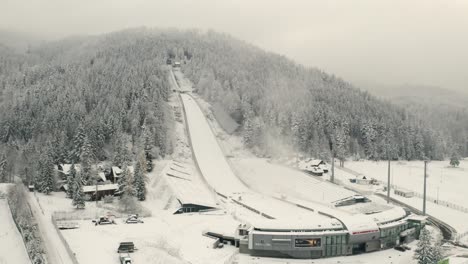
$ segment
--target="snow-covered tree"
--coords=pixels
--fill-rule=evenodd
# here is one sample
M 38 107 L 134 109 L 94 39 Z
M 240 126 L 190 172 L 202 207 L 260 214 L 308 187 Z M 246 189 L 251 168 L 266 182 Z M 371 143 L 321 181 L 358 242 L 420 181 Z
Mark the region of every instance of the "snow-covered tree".
M 124 164 L 122 170 L 118 183 L 119 183 L 119 188 L 123 194 L 130 196 L 135 196 L 136 192 L 134 185 L 134 178 L 132 174 L 128 168 L 126 164 Z
M 75 135 L 73 139 L 73 144 L 71 149 L 69 153 L 69 158 L 71 162 L 76 163 L 80 160 L 80 158 L 82 151 L 82 147 L 86 137 L 86 132 L 83 125 L 80 123 L 78 127 Z
M 452 154 L 450 158 L 450 164 L 452 167 L 456 167 L 459 166 L 460 162 L 460 158 L 458 153 L 455 149 L 454 151 L 453 149 Z
M 433 248 L 431 244 L 432 238 L 432 236 L 429 230 L 425 227 L 421 230 L 421 231 L 414 257 L 418 262 L 418 264 L 434 264 L 435 262 L 435 258 L 433 252 Z
M 114 144 L 115 144 L 114 152 L 115 154 L 113 158 L 113 163 L 114 165 L 120 167 L 118 168 L 123 168 L 124 164 L 128 164 L 131 160 L 129 151 L 127 145 L 128 143 L 126 137 L 121 135 L 116 139 Z
M 75 166 L 75 164 L 72 164 L 69 174 L 67 176 L 67 197 L 71 198 L 75 197 L 73 196 L 74 192 L 74 183 L 77 173 Z
M 81 159 L 81 176 L 84 181 L 90 184 L 92 184 L 94 179 L 93 176 L 92 169 L 92 165 L 95 161 L 95 157 L 93 152 L 92 150 L 92 146 L 88 138 L 88 137 L 85 136 L 81 148 L 80 161 Z
M 38 174 L 36 178 L 35 184 L 39 192 L 47 194 L 51 193 L 55 188 L 55 172 L 54 167 L 53 160 L 51 156 L 50 147 L 46 147 L 46 149 L 42 153 L 38 161 L 37 172 Z
M 146 171 L 145 167 L 145 163 L 146 163 L 144 155 L 140 155 L 140 158 L 137 160 L 134 173 L 134 180 L 133 184 L 136 192 L 136 196 L 138 200 L 142 201 L 146 199 L 146 180 L 145 171 Z
M 8 178 L 7 167 L 7 161 L 6 156 L 7 155 L 3 154 L 0 159 L 0 183 L 3 182 L 7 182 Z
M 81 173 L 77 173 L 75 177 L 74 176 L 73 189 L 73 198 L 72 205 L 75 206 L 79 209 L 83 209 L 85 206 L 85 195 L 83 191 L 83 182 L 82 178 Z

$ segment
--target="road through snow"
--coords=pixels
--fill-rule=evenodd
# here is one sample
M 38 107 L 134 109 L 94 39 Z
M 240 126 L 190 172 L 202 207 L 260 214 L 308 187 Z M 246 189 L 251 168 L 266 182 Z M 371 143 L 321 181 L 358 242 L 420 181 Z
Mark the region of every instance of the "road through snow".
M 16 263 L 20 264 L 24 264 L 31 263 L 28 256 L 26 249 L 21 236 L 15 224 L 13 219 L 6 199 L 0 199 L 0 254 L 0 264 Z
M 50 264 L 73 264 L 73 260 L 66 249 L 55 228 L 52 223 L 51 218 L 51 212 L 43 211 L 39 203 L 33 193 L 28 193 L 28 200 L 33 214 L 38 224 L 42 239 L 43 239 L 47 257 Z

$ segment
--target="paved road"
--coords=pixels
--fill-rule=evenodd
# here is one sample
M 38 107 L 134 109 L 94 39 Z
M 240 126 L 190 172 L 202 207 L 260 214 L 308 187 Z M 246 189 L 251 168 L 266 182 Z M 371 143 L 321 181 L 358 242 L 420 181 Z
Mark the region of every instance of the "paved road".
M 33 193 L 28 193 L 28 201 L 30 205 L 33 214 L 36 220 L 39 227 L 39 230 L 43 239 L 47 257 L 50 264 L 73 264 L 73 261 L 61 240 L 57 232 L 52 223 L 50 213 L 43 211 L 35 197 Z

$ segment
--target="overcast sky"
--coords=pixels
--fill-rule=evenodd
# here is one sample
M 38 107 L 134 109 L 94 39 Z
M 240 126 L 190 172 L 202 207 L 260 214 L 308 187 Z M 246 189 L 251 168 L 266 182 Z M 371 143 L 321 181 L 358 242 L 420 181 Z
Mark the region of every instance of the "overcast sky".
M 33 32 L 55 37 L 76 34 L 93 34 L 140 26 L 212 29 L 230 34 L 268 50 L 285 55 L 305 65 L 318 67 L 352 81 L 388 84 L 400 84 L 404 83 L 434 85 L 450 89 L 468 90 L 468 0 L 391 0 L 387 1 L 369 0 L 316 1 L 312 0 L 263 0 L 259 1 L 249 0 L 228 1 L 218 0 L 170 0 L 166 1 L 152 0 L 0 0 L 0 28 L 14 31 Z

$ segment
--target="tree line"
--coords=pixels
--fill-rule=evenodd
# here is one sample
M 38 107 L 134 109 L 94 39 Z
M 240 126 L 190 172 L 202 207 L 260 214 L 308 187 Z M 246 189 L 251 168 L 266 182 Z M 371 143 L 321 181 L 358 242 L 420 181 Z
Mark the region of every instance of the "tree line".
M 133 162 L 142 152 L 146 159 L 147 168 L 151 169 L 151 159 L 171 154 L 173 146 L 172 113 L 167 103 L 171 91 L 168 80 L 166 63 L 168 58 L 181 62 L 183 72 L 191 79 L 200 95 L 211 103 L 219 102 L 242 127 L 240 133 L 246 145 L 265 155 L 273 155 L 275 149 L 289 149 L 314 157 L 328 159 L 333 155 L 343 159 L 350 157 L 373 159 L 442 159 L 451 155 L 456 150 L 460 155 L 467 154 L 454 146 L 467 141 L 465 127 L 441 127 L 421 117 L 421 110 L 396 105 L 379 99 L 353 86 L 340 78 L 316 68 L 304 67 L 282 56 L 267 52 L 226 35 L 212 32 L 165 30 L 139 28 L 95 36 L 70 38 L 29 48 L 27 53 L 18 53 L 0 44 L 0 181 L 12 181 L 12 175 L 18 175 L 28 182 L 47 182 L 46 178 L 39 176 L 48 174 L 52 165 L 62 163 L 88 164 L 109 159 L 119 166 L 123 165 L 120 154 L 127 149 Z M 452 124 L 464 119 L 466 115 L 459 115 Z M 83 179 L 89 180 L 90 176 L 84 171 Z

